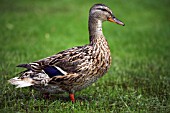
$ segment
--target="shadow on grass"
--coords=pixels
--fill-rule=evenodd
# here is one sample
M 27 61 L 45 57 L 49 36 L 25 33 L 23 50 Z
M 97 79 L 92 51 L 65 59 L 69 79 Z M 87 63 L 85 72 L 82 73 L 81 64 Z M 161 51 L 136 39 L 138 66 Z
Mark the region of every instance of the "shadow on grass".
M 0 99 L 0 111 L 2 112 L 6 112 L 6 110 L 11 111 L 29 112 L 32 111 L 32 112 L 37 111 L 45 112 L 54 107 L 67 105 L 72 106 L 72 102 L 71 102 L 67 93 L 59 94 L 50 94 L 50 98 L 46 99 L 43 96 L 43 94 L 31 88 L 28 88 L 16 89 L 13 87 L 14 88 L 9 88 L 5 90 L 7 91 L 0 96 L 2 96 Z M 84 101 L 90 101 L 90 98 L 89 98 L 85 96 L 76 96 L 75 98 L 77 103 Z

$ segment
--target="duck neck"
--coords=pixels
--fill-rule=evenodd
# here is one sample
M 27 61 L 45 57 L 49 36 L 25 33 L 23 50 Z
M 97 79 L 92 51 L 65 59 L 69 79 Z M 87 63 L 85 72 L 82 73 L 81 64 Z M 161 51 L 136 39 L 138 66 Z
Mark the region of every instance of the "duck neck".
M 93 17 L 89 17 L 88 27 L 89 26 L 88 28 L 89 30 L 90 43 L 91 43 L 98 38 L 102 36 L 103 36 L 102 25 L 102 21 L 94 18 Z

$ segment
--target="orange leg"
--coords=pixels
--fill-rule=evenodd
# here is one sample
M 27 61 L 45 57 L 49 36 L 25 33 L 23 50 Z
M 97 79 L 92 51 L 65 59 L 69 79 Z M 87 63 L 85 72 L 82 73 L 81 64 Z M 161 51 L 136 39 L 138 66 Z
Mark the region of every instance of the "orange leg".
M 74 94 L 72 93 L 69 94 L 70 99 L 72 102 L 73 104 L 75 101 Z

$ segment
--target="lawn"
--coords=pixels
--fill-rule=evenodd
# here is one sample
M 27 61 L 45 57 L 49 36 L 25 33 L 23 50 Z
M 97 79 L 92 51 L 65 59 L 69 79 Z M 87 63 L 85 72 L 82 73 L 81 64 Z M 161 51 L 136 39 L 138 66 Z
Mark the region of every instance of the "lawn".
M 47 112 L 52 113 L 67 112 L 84 113 L 82 112 L 99 113 L 117 113 L 122 112 L 135 113 L 137 112 L 170 113 L 170 31 L 170 13 L 169 0 L 130 0 L 94 1 L 88 1 L 65 0 L 61 1 L 53 0 L 1 0 L 0 3 L 0 73 L 0 112 L 4 113 L 11 112 L 25 112 L 30 113 Z M 105 22 L 103 26 L 104 33 L 109 43 L 112 55 L 112 65 L 108 73 L 91 86 L 81 91 L 76 93 L 76 103 L 72 104 L 69 99 L 67 94 L 60 94 L 52 95 L 50 99 L 44 99 L 40 93 L 29 88 L 17 89 L 6 81 L 14 76 L 22 70 L 15 67 L 17 65 L 21 63 L 28 63 L 49 56 L 66 49 L 76 46 L 83 45 L 89 43 L 87 25 L 89 8 L 96 3 L 103 3 L 109 6 L 113 11 L 116 17 L 123 21 L 126 25 L 123 27 L 113 23 Z

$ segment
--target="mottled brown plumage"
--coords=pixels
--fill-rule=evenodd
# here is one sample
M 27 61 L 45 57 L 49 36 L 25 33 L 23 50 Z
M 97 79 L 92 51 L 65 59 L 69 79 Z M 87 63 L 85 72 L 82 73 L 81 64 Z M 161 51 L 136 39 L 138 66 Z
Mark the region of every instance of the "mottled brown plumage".
M 102 22 L 107 21 L 115 22 L 116 23 L 121 25 L 125 25 L 124 24 L 113 16 L 112 12 L 108 7 L 103 4 L 96 4 L 90 9 L 89 16 L 89 33 L 90 43 L 84 46 L 74 47 L 70 49 L 60 52 L 54 55 L 40 60 L 32 63 L 18 65 L 18 67 L 23 67 L 27 69 L 26 71 L 20 73 L 20 77 L 16 77 L 9 80 L 10 84 L 17 85 L 17 87 L 23 87 L 32 86 L 37 89 L 45 93 L 53 93 L 68 92 L 73 103 L 75 101 L 74 98 L 74 94 L 75 92 L 83 89 L 95 82 L 98 78 L 102 77 L 108 70 L 110 66 L 111 62 L 111 58 L 110 51 L 108 44 L 103 34 L 102 29 Z

